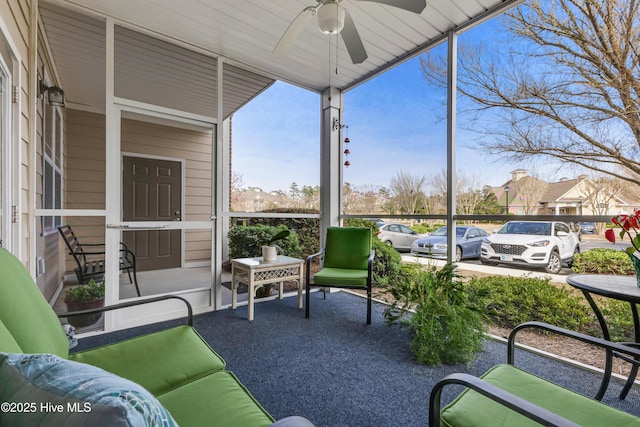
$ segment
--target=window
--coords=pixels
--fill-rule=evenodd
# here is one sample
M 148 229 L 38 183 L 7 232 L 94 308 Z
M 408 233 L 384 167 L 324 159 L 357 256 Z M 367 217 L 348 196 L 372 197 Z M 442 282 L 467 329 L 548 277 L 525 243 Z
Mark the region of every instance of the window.
M 44 96 L 43 135 L 43 209 L 62 209 L 62 118 L 58 108 L 48 104 Z M 43 222 L 43 234 L 45 235 L 56 231 L 57 227 L 61 225 L 61 216 L 44 216 L 42 220 Z

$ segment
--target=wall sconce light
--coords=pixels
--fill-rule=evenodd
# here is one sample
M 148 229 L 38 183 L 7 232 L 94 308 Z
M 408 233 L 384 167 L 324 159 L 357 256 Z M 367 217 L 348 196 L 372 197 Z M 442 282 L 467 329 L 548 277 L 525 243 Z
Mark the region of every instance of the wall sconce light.
M 60 87 L 56 86 L 48 86 L 40 79 L 39 85 L 38 95 L 43 96 L 46 92 L 47 94 L 48 101 L 51 106 L 65 107 L 65 98 L 64 91 Z

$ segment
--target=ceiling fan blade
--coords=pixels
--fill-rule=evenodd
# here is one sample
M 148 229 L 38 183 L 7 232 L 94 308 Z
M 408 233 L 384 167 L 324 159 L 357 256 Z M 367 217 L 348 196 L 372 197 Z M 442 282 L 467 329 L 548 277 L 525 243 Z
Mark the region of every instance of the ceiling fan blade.
M 359 64 L 366 60 L 368 56 L 364 46 L 356 28 L 355 24 L 349 13 L 345 11 L 344 27 L 340 33 L 341 36 L 353 63 L 354 64 Z
M 298 14 L 294 20 L 291 23 L 283 35 L 274 49 L 273 53 L 279 56 L 284 56 L 296 40 L 298 36 L 308 22 L 315 13 L 316 7 L 308 7 Z
M 419 14 L 426 8 L 426 0 L 359 0 L 362 1 L 368 1 L 395 7 L 409 11 Z

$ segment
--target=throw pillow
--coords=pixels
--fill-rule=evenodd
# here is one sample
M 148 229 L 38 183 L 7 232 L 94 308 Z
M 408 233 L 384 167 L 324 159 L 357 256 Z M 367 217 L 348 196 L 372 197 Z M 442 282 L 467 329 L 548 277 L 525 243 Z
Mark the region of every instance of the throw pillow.
M 154 426 L 171 427 L 177 425 L 167 410 L 145 389 L 139 385 L 93 366 L 67 360 L 51 354 L 22 354 L 0 353 L 0 425 L 7 426 L 42 425 L 53 426 Z

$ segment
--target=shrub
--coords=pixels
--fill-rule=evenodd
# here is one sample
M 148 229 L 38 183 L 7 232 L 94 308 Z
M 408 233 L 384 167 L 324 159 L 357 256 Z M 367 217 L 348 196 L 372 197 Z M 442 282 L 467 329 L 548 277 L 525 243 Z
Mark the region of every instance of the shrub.
M 474 359 L 481 349 L 485 331 L 482 321 L 482 313 L 469 306 L 464 286 L 455 271 L 456 266 L 449 263 L 439 270 L 432 266 L 426 270 L 417 265 L 405 265 L 401 271 L 401 278 L 394 287 L 390 289 L 390 293 L 395 300 L 384 312 L 387 323 L 391 324 L 397 321 L 404 321 L 409 325 L 412 335 L 411 350 L 418 362 L 432 365 L 468 362 Z
M 279 231 L 288 229 L 283 224 L 277 227 L 261 225 L 254 225 L 252 226 L 235 226 L 228 232 L 230 257 L 233 258 L 240 258 L 261 256 L 261 249 L 262 245 L 266 245 Z M 297 233 L 291 232 L 286 238 L 281 240 L 279 245 L 287 256 L 298 257 L 301 255 L 301 249 L 299 243 Z
M 392 286 L 400 279 L 400 273 L 402 266 L 402 259 L 399 253 L 393 247 L 386 244 L 376 237 L 374 237 L 372 241 L 372 247 L 375 251 L 375 255 L 372 268 L 372 278 L 374 286 L 385 288 Z
M 320 248 L 320 227 L 318 218 L 251 218 L 250 225 L 261 225 L 278 226 L 282 225 L 297 234 L 300 247 L 300 253 L 305 256 L 316 253 Z M 317 210 L 309 209 L 301 209 L 284 208 L 280 209 L 273 209 L 262 211 L 266 213 L 287 213 L 310 214 L 318 214 Z
M 568 289 L 559 287 L 550 283 L 550 279 L 498 276 L 473 278 L 468 282 L 467 287 L 472 304 L 476 307 L 486 309 L 489 318 L 499 326 L 510 328 L 527 321 L 541 321 L 574 330 L 584 330 L 593 320 L 591 309 L 587 306 L 582 296 L 574 293 Z
M 392 247 L 383 242 L 377 237 L 378 229 L 377 223 L 371 221 L 353 218 L 349 218 L 345 220 L 345 226 L 354 227 L 366 227 L 371 229 L 372 235 L 372 247 L 375 251 L 375 255 L 372 268 L 372 276 L 373 285 L 383 288 L 391 287 L 399 279 L 402 262 L 400 254 Z
M 446 224 L 442 224 L 436 223 L 430 226 L 429 224 L 425 223 L 420 223 L 418 224 L 414 224 L 411 228 L 419 234 L 425 234 L 430 233 L 444 226 Z
M 609 332 L 613 341 L 634 342 L 634 328 L 633 321 L 629 305 L 627 302 L 610 299 L 601 300 L 601 311 L 606 320 Z M 589 331 L 593 334 L 600 335 L 602 330 L 597 326 L 594 331 Z
M 610 274 L 635 275 L 635 271 L 627 253 L 621 250 L 599 248 L 595 248 L 585 252 L 575 255 L 572 270 L 577 273 Z

